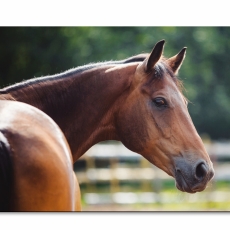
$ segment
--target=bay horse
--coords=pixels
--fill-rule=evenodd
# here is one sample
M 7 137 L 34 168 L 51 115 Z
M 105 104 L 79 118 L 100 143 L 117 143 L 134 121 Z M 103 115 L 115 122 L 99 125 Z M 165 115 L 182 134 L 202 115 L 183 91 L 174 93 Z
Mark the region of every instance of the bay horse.
M 73 159 L 67 142 L 62 132 L 55 122 L 51 118 L 41 111 L 34 107 L 21 102 L 8 101 L 0 100 L 0 211 L 81 211 L 80 196 L 80 189 L 75 175 L 73 171 Z
M 41 110 L 53 119 L 61 129 L 69 143 L 74 163 L 90 148 L 98 142 L 109 140 L 115 140 L 120 141 L 130 150 L 140 154 L 153 164 L 163 170 L 169 175 L 175 178 L 176 187 L 183 192 L 193 193 L 203 191 L 214 175 L 213 165 L 200 137 L 197 132 L 188 111 L 186 99 L 182 92 L 181 83 L 177 76 L 186 54 L 186 47 L 177 54 L 169 58 L 163 57 L 163 52 L 165 41 L 161 40 L 154 47 L 150 54 L 141 54 L 119 61 L 113 61 L 91 64 L 71 69 L 59 74 L 31 79 L 0 89 L 0 100 L 7 100 L 20 101 L 34 106 Z

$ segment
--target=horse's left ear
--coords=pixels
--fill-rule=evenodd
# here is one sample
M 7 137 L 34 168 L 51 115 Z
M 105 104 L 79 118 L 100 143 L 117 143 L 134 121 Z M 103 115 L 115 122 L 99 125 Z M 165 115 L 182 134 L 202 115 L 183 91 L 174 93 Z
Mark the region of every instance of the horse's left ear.
M 178 54 L 168 59 L 167 61 L 169 65 L 172 69 L 175 74 L 177 74 L 182 64 L 185 57 L 187 47 L 184 47 Z
M 162 40 L 157 43 L 156 44 L 153 49 L 151 53 L 148 58 L 147 58 L 144 60 L 145 72 L 150 72 L 153 68 L 155 65 L 159 60 L 160 59 L 163 52 L 165 41 L 166 40 Z

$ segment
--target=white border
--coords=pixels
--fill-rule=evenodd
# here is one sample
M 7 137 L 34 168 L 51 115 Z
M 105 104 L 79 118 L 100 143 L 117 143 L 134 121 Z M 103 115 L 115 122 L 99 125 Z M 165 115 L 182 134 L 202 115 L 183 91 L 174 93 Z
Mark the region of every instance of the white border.
M 147 0 L 135 1 L 122 0 L 110 1 L 94 0 L 71 1 L 67 0 L 63 1 L 48 1 L 50 0 L 30 1 L 25 0 L 17 1 L 9 0 L 0 2 L 0 26 L 229 26 L 229 8 L 227 5 L 227 1 L 220 0 L 217 2 L 213 3 L 209 1 L 200 1 L 196 0 L 190 1 L 172 1 L 166 0 L 162 1 L 158 0 L 146 1 Z

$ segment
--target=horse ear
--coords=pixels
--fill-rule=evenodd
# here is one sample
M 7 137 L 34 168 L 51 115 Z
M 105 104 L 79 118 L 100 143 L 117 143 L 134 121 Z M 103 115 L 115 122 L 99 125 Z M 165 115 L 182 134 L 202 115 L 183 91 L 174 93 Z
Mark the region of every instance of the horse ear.
M 182 64 L 185 57 L 187 47 L 184 47 L 178 54 L 168 59 L 167 61 L 169 65 L 172 69 L 175 74 L 177 74 Z
M 162 40 L 157 43 L 156 44 L 153 49 L 151 53 L 148 58 L 147 57 L 144 61 L 145 67 L 145 72 L 150 72 L 153 68 L 155 65 L 159 60 L 163 52 L 163 51 L 165 40 Z

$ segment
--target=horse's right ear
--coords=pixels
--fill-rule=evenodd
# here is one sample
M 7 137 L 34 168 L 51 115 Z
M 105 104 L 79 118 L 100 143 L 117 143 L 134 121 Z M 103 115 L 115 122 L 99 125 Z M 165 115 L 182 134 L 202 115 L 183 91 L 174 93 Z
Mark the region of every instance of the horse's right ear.
M 163 52 L 165 41 L 166 40 L 162 40 L 157 43 L 156 44 L 153 49 L 151 53 L 148 58 L 147 57 L 144 61 L 144 64 L 145 72 L 150 72 L 153 68 L 155 65 L 159 60 Z
M 184 47 L 178 54 L 168 59 L 167 61 L 169 65 L 172 69 L 175 74 L 177 74 L 182 64 L 186 54 L 186 49 L 188 48 Z

